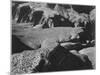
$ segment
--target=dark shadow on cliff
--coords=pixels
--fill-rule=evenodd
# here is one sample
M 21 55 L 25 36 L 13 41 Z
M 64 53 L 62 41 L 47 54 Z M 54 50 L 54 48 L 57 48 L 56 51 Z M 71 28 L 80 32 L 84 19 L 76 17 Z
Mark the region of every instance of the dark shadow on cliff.
M 33 49 L 29 47 L 20 41 L 20 39 L 19 39 L 14 35 L 12 35 L 12 48 L 11 46 L 12 50 L 12 54 L 24 52 L 22 51 L 26 50 L 33 50 Z

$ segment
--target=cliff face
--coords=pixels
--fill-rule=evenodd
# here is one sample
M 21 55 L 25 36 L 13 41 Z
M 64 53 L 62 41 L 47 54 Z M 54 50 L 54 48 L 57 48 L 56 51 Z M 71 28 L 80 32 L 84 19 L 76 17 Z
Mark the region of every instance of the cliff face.
M 95 69 L 95 6 L 91 6 L 75 5 L 71 5 L 55 4 L 45 3 L 27 2 L 19 2 L 13 1 L 12 4 L 12 58 L 11 64 L 12 72 L 17 73 L 25 73 L 44 72 L 60 71 L 71 70 L 78 70 L 91 69 Z M 70 27 L 74 29 L 77 28 L 82 27 L 83 31 L 82 33 L 78 33 L 79 37 L 80 38 L 76 39 L 70 40 L 64 43 L 60 43 L 57 41 L 59 44 L 50 52 L 49 53 L 44 51 L 45 52 L 41 53 L 36 48 L 35 50 L 31 47 L 30 47 L 23 42 L 22 42 L 20 38 L 18 38 L 18 35 L 13 34 L 13 33 L 17 31 L 13 31 L 13 27 L 17 27 L 19 24 L 19 27 L 15 29 L 18 31 L 18 30 L 22 31 L 22 30 L 26 31 L 25 34 L 32 31 L 30 30 L 33 29 L 33 32 L 40 30 L 39 31 L 46 29 L 50 29 L 54 28 L 61 27 L 67 28 Z M 49 36 L 54 33 L 57 32 L 59 33 L 60 30 L 56 31 L 55 31 L 47 35 L 49 35 Z M 44 54 L 48 55 L 46 56 L 42 55 Z M 42 34 L 40 37 L 43 36 Z M 23 37 L 24 36 L 19 36 L 21 37 Z M 41 48 L 41 47 L 42 46 L 38 47 Z

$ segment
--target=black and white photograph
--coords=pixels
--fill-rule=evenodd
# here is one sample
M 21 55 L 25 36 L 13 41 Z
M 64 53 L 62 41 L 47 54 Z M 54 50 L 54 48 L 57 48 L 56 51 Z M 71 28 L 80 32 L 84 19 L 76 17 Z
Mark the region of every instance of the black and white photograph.
M 15 0 L 15 1 L 12 0 L 11 3 L 11 63 L 10 61 L 11 67 L 10 65 L 11 70 L 10 71 L 12 75 L 21 74 L 32 74 L 37 73 L 54 72 L 69 71 L 88 70 L 95 70 L 96 68 L 96 35 L 95 29 L 96 31 L 96 6 L 94 5 L 69 4 L 44 2 L 28 1 L 19 1 Z

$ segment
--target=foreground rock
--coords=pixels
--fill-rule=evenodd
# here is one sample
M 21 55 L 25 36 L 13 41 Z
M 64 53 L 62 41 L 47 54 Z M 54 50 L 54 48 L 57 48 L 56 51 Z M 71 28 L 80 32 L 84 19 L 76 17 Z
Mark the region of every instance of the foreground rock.
M 48 64 L 45 64 L 46 61 L 43 59 L 41 59 L 40 54 L 39 54 L 34 51 L 25 51 L 21 53 L 17 54 L 13 54 L 12 57 L 12 63 L 11 65 L 13 74 L 14 73 L 22 73 L 20 74 L 27 73 L 41 72 L 60 71 L 75 70 L 82 70 L 89 69 L 93 69 L 92 66 L 92 65 L 88 58 L 84 56 L 82 56 L 85 61 L 83 61 L 80 57 L 75 55 L 71 53 L 63 47 L 59 46 L 53 50 L 49 55 L 48 60 L 49 60 Z
M 96 48 L 94 47 L 89 47 L 91 48 L 86 48 L 79 51 L 80 54 L 84 54 L 88 56 L 89 60 L 91 61 L 94 68 L 95 68 L 95 62 L 96 58 L 95 60 L 96 54 L 95 56 L 96 52 Z
M 19 74 L 26 73 L 30 73 L 34 71 L 33 68 L 34 70 L 36 66 L 39 65 L 40 59 L 41 61 L 40 54 L 35 51 L 24 51 L 24 52 L 12 55 L 11 68 L 11 72 L 16 73 L 21 73 Z
M 63 71 L 76 70 L 80 70 L 93 69 L 92 66 L 92 65 L 87 56 L 86 55 L 84 56 L 80 56 L 84 58 L 82 59 L 86 60 L 84 62 L 80 57 L 75 55 L 71 53 L 66 49 L 64 47 L 58 46 L 58 47 L 54 49 L 56 50 L 54 50 L 50 53 L 48 58 L 49 62 L 46 66 L 44 63 L 45 61 L 42 60 L 41 63 L 35 68 L 40 72 L 46 72 L 59 71 Z

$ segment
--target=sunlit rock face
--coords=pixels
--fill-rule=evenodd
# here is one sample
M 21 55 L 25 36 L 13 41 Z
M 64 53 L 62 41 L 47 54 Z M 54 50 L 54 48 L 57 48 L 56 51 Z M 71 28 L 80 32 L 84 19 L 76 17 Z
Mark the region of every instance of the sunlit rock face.
M 11 54 L 12 58 L 11 65 L 12 69 L 11 71 L 15 73 L 22 73 L 20 74 L 27 73 L 44 72 L 61 71 L 76 70 L 95 69 L 95 23 L 95 6 L 74 5 L 68 4 L 53 4 L 49 3 L 29 2 L 21 2 L 13 1 L 12 4 L 12 56 Z
M 86 48 L 79 51 L 80 54 L 84 54 L 88 56 L 89 60 L 91 61 L 94 68 L 95 68 L 95 66 L 96 62 L 95 64 L 96 57 L 95 59 L 96 53 L 95 47 L 89 47 L 91 48 Z
M 12 7 L 13 9 L 12 14 L 13 12 L 13 20 L 17 21 L 18 23 L 21 22 L 27 22 L 25 23 L 29 22 L 33 22 L 34 26 L 35 25 L 37 25 L 37 23 L 35 24 L 34 23 L 34 22 L 39 21 L 38 23 L 43 23 L 43 24 L 46 23 L 48 24 L 49 19 L 55 17 L 56 15 L 60 16 L 58 21 L 59 23 L 59 20 L 63 23 L 62 21 L 67 20 L 67 18 L 70 22 L 75 23 L 73 24 L 77 26 L 79 23 L 79 22 L 82 23 L 88 24 L 87 23 L 89 19 L 88 20 L 88 16 L 89 14 L 91 18 L 92 13 L 91 15 L 93 9 L 95 8 L 94 6 L 90 7 L 90 6 L 85 7 L 87 6 L 79 6 L 71 5 L 73 6 L 69 5 L 54 4 L 42 3 L 33 3 L 35 2 L 31 3 L 24 3 L 20 4 L 15 2 L 16 4 Z M 87 10 L 86 9 L 86 12 L 84 8 L 88 8 L 90 10 Z M 37 12 L 43 12 L 40 14 L 41 13 L 35 13 Z M 40 17 L 38 20 L 37 18 L 40 16 Z M 36 14 L 38 15 L 36 16 L 35 14 Z M 69 24 L 73 25 L 71 23 Z M 61 26 L 63 26 L 63 24 L 62 24 Z M 60 27 L 60 23 L 59 25 Z M 81 10 L 78 10 L 79 9 Z M 67 23 L 66 24 L 67 26 Z

